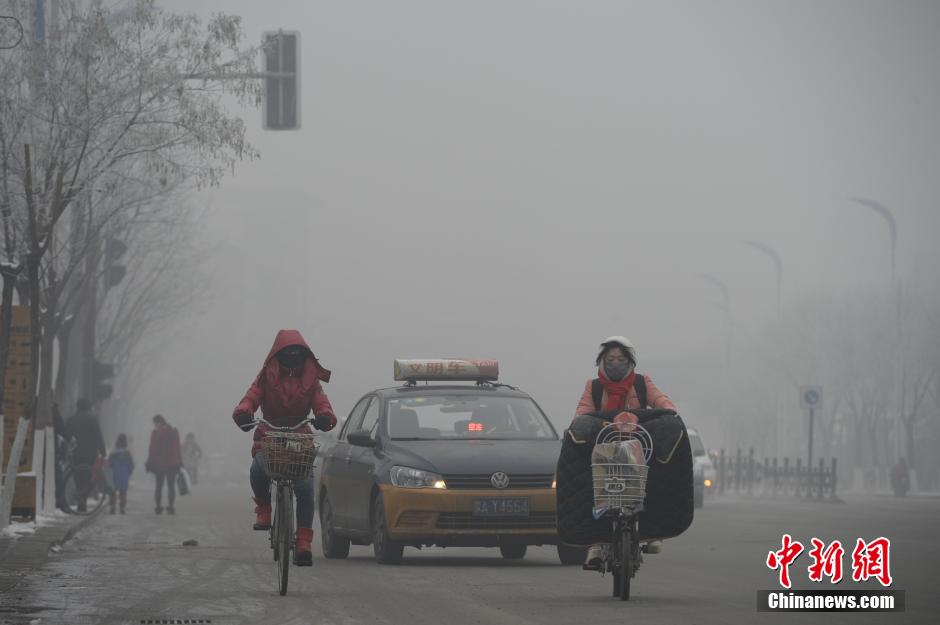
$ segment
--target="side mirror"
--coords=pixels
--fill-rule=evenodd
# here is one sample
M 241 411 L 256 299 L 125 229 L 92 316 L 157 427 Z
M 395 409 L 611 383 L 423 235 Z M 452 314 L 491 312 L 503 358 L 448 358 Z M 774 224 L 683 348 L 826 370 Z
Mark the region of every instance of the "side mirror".
M 349 433 L 347 436 L 347 440 L 351 445 L 363 447 L 375 447 L 377 443 L 366 430 L 359 430 Z

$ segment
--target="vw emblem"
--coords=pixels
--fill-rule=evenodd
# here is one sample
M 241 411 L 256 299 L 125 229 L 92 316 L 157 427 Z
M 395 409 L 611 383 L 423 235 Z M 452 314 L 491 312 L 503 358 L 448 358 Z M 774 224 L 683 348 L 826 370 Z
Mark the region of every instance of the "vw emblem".
M 508 487 L 510 483 L 510 478 L 506 473 L 502 472 L 497 472 L 492 475 L 490 480 L 493 487 L 499 489 L 504 489 Z

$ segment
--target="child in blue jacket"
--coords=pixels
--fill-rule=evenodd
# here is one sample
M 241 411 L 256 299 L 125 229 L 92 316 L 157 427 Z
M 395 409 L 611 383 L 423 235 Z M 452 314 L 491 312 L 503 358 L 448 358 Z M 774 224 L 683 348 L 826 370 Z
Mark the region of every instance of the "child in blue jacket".
M 127 494 L 129 479 L 134 469 L 134 462 L 131 454 L 127 447 L 127 436 L 121 432 L 117 438 L 115 448 L 107 458 L 112 471 L 114 488 L 110 495 L 110 513 L 115 514 L 116 497 L 119 501 L 120 513 L 125 514 Z

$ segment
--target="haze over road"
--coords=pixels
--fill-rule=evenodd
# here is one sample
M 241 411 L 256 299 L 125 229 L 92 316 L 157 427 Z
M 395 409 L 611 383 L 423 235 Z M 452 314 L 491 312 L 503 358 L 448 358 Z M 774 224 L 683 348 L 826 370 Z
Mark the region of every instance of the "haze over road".
M 497 549 L 407 549 L 401 566 L 377 566 L 370 547 L 353 547 L 348 560 L 323 560 L 317 534 L 313 569 L 292 568 L 288 596 L 277 596 L 275 573 L 265 534 L 250 531 L 251 513 L 246 486 L 233 483 L 199 484 L 197 497 L 180 498 L 177 517 L 153 516 L 148 489 L 137 487 L 126 517 L 103 516 L 39 570 L 29 571 L 17 587 L 0 599 L 0 621 L 3 625 L 50 624 L 136 624 L 148 619 L 209 619 L 213 625 L 246 623 L 317 624 L 399 623 L 460 625 L 478 623 L 544 624 L 599 623 L 809 623 L 821 620 L 817 614 L 757 614 L 755 590 L 776 588 L 776 574 L 763 564 L 769 549 L 779 549 L 781 534 L 787 532 L 807 544 L 812 536 L 853 546 L 857 536 L 870 540 L 882 534 L 892 538 L 891 566 L 896 588 L 907 591 L 906 614 L 826 613 L 827 625 L 877 623 L 933 623 L 940 606 L 935 588 L 940 547 L 935 537 L 940 498 L 848 498 L 846 504 L 809 504 L 791 500 L 709 500 L 686 535 L 667 542 L 662 554 L 647 556 L 634 585 L 633 598 L 626 604 L 610 597 L 610 579 L 559 564 L 553 547 L 531 548 L 524 561 L 503 561 Z M 809 587 L 805 569 L 809 561 L 805 554 L 790 568 L 795 588 Z M 182 547 L 186 539 L 197 539 L 199 547 Z M 859 588 L 855 583 L 843 581 L 839 589 Z M 850 555 L 845 554 L 846 571 L 851 578 Z

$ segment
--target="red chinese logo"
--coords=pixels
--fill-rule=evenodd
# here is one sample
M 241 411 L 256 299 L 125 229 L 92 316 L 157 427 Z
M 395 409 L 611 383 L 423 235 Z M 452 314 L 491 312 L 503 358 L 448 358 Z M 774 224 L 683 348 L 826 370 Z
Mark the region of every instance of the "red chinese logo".
M 892 582 L 889 558 L 890 540 L 884 537 L 880 537 L 868 542 L 859 537 L 852 553 L 852 579 L 856 582 L 862 582 L 874 578 L 887 588 Z M 841 542 L 836 539 L 829 545 L 814 536 L 811 540 L 812 548 L 807 552 L 813 562 L 807 567 L 810 581 L 820 583 L 827 576 L 832 584 L 837 584 L 843 580 L 843 558 L 846 553 Z M 788 568 L 804 552 L 804 545 L 785 533 L 782 537 L 782 545 L 781 550 L 768 552 L 766 563 L 770 569 L 779 571 L 779 585 L 786 588 L 792 587 Z
M 859 537 L 852 555 L 853 581 L 865 581 L 873 577 L 886 587 L 890 586 L 892 582 L 889 562 L 890 540 L 884 537 L 880 537 L 867 543 Z
M 793 541 L 789 534 L 784 534 L 782 538 L 782 548 L 778 551 L 769 551 L 766 563 L 769 568 L 773 570 L 779 569 L 779 582 L 782 587 L 789 588 L 791 587 L 789 572 L 789 567 L 804 550 L 804 546 L 798 541 Z
M 466 366 L 462 363 L 458 361 L 451 361 L 447 363 L 447 369 L 448 373 L 454 375 L 458 375 L 462 374 L 466 370 Z
M 808 552 L 814 563 L 808 567 L 810 581 L 822 582 L 823 577 L 829 577 L 833 584 L 839 583 L 842 579 L 843 575 L 842 559 L 845 551 L 838 539 L 826 546 L 824 542 L 814 537 L 811 541 L 813 548 Z

